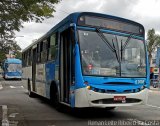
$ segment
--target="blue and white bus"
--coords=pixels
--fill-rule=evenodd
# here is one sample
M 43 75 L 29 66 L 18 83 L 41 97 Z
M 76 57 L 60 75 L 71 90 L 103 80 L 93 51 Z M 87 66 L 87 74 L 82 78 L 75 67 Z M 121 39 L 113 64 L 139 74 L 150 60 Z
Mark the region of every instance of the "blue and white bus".
M 29 95 L 37 94 L 52 100 L 51 101 L 58 107 L 62 104 L 72 107 L 80 108 L 87 107 L 113 108 L 119 106 L 130 106 L 144 104 L 147 102 L 147 97 L 149 86 L 149 67 L 145 39 L 145 31 L 143 26 L 136 22 L 126 19 L 109 15 L 89 12 L 78 12 L 76 13 L 72 13 L 56 25 L 43 36 L 22 51 L 23 67 L 23 76 L 24 80 L 27 80 Z
M 4 79 L 17 79 L 21 80 L 22 74 L 22 61 L 20 59 L 12 58 L 8 58 L 4 60 L 2 67 L 3 70 L 2 75 Z

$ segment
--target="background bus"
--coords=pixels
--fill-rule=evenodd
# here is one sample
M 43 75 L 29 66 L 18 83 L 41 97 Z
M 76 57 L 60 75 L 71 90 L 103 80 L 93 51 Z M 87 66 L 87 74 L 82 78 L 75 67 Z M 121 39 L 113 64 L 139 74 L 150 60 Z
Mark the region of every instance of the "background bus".
M 51 100 L 57 108 L 61 108 L 60 103 L 72 107 L 77 107 L 81 108 L 86 107 L 92 107 L 113 108 L 117 106 L 129 106 L 141 104 L 145 104 L 147 100 L 147 94 L 149 86 L 149 67 L 144 35 L 145 34 L 144 27 L 140 24 L 123 18 L 102 14 L 87 12 L 80 13 L 75 13 L 71 14 L 55 26 L 43 36 L 22 51 L 23 66 L 23 78 L 27 81 L 29 96 L 31 96 L 35 93 Z
M 22 61 L 20 59 L 12 58 L 8 58 L 6 59 L 5 59 L 2 65 L 2 69 L 3 69 L 2 75 L 4 79 L 20 79 L 21 81 L 22 73 Z

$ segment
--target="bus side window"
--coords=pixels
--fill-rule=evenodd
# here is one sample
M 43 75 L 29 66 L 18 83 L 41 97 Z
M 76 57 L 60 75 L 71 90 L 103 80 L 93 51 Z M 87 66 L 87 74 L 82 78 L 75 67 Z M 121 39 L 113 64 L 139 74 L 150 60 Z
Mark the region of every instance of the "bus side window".
M 47 38 L 47 46 L 46 44 L 47 48 L 47 61 L 49 61 L 49 55 L 50 43 L 50 38 Z
M 30 67 L 31 63 L 31 57 L 32 59 L 31 54 L 31 49 L 27 50 L 29 51 L 28 54 L 28 64 Z
M 22 65 L 24 68 L 24 53 L 22 53 Z
M 46 62 L 47 60 L 47 40 L 45 40 L 41 43 L 44 43 L 40 46 L 42 46 L 41 57 L 41 62 Z
M 39 63 L 43 62 L 42 61 L 42 54 L 41 56 L 43 49 L 43 42 L 38 43 L 40 44 L 39 47 L 39 57 L 38 55 L 39 59 Z
M 55 60 L 57 55 L 57 43 L 56 34 L 53 34 L 50 38 L 50 43 L 48 51 L 48 60 Z
M 26 52 L 24 52 L 23 59 L 24 59 L 23 62 L 23 67 L 27 66 L 26 65 Z
M 38 43 L 37 46 L 37 57 L 36 62 L 39 63 L 40 63 L 41 58 L 40 51 L 40 43 Z

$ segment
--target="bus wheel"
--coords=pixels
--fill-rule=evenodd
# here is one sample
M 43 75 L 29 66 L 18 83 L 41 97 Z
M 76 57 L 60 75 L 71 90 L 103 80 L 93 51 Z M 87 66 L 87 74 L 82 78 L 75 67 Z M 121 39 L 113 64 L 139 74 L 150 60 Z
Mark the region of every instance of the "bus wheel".
M 35 97 L 35 94 L 31 91 L 31 87 L 29 79 L 28 81 L 28 93 L 29 97 Z
M 65 113 L 65 107 L 67 106 L 64 106 L 64 105 L 60 103 L 59 98 L 59 94 L 57 90 L 55 97 L 56 95 L 55 100 L 55 106 L 56 110 L 63 113 L 64 111 Z
M 62 105 L 59 101 L 59 95 L 57 90 L 55 86 L 53 86 L 55 87 L 51 86 L 51 92 L 50 97 L 52 105 L 54 106 L 57 111 L 62 112 L 63 112 Z

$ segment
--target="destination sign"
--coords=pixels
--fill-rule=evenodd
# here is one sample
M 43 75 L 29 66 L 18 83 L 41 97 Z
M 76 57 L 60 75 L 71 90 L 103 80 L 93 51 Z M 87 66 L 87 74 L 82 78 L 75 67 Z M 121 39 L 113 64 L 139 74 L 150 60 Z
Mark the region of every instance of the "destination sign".
M 144 32 L 142 27 L 141 29 L 139 25 L 132 24 L 134 23 L 122 22 L 124 21 L 109 18 L 105 18 L 92 16 L 81 16 L 78 21 L 78 25 L 87 26 L 99 27 L 103 28 L 116 30 L 119 31 L 123 31 L 131 33 L 139 34 L 143 34 Z

